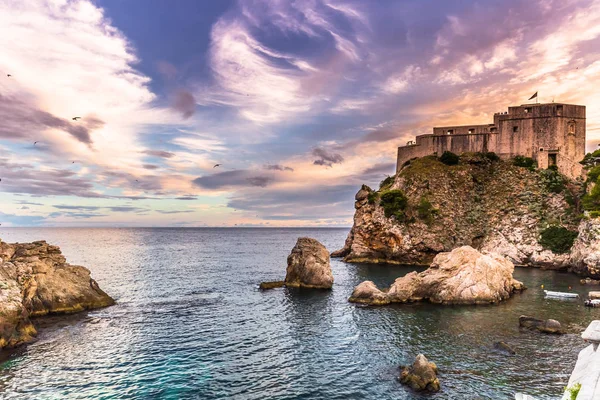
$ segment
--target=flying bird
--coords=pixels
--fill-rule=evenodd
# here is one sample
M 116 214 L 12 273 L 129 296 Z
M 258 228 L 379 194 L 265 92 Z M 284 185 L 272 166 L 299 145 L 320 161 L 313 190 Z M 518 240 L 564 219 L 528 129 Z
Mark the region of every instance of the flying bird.
M 72 120 L 74 121 L 76 121 L 82 118 L 80 117 L 73 117 Z
M 12 77 L 12 75 L 11 74 L 7 74 L 7 77 Z
M 212 167 L 215 168 L 220 166 L 223 164 L 216 164 Z
M 34 141 L 34 145 L 33 143 L 34 147 L 38 142 L 39 141 Z

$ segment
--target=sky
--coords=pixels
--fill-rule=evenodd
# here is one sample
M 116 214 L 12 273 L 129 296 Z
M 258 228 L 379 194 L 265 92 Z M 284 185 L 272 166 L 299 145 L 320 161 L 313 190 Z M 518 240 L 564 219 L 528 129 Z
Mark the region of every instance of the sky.
M 4 226 L 72 226 L 83 227 L 148 226 L 200 227 L 205 226 L 352 226 L 354 195 L 363 183 L 373 187 L 395 171 L 396 148 L 437 126 L 493 122 L 493 114 L 523 103 L 538 90 L 540 102 L 561 102 L 587 105 L 588 151 L 600 144 L 600 0 L 377 0 L 216 0 L 0 0 L 0 223 Z

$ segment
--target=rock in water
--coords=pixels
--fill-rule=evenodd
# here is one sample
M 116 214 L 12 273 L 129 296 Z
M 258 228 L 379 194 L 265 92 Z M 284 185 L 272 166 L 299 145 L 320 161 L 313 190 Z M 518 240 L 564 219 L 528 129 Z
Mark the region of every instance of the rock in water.
M 390 301 L 387 294 L 378 289 L 375 284 L 371 281 L 364 281 L 357 286 L 354 290 L 349 300 L 350 302 L 370 304 L 371 305 L 382 305 L 389 304 Z
M 399 378 L 400 382 L 411 387 L 414 391 L 423 391 L 436 392 L 440 390 L 440 384 L 437 375 L 437 367 L 433 362 L 429 362 L 423 354 L 419 354 L 412 365 L 413 366 L 403 367 Z
M 596 280 L 600 279 L 600 218 L 583 219 L 579 227 L 579 234 L 572 247 L 570 257 L 571 270 L 576 273 L 593 278 Z M 590 280 L 588 284 L 595 284 L 595 280 Z
M 48 245 L 45 241 L 20 244 L 8 244 L 0 241 L 0 348 L 12 347 L 32 341 L 36 332 L 29 318 L 49 314 L 65 314 L 112 305 L 115 301 L 99 288 L 97 283 L 90 276 L 90 271 L 83 267 L 68 264 L 57 246 Z
M 516 353 L 516 351 L 509 345 L 505 342 L 501 341 L 494 343 L 494 348 L 500 351 L 506 352 L 507 353 L 511 355 L 515 355 Z
M 285 280 L 285 285 L 289 287 L 303 287 L 310 288 L 331 289 L 334 280 L 330 265 L 330 258 L 329 253 L 325 247 L 315 239 L 303 237 L 298 239 L 287 260 L 287 268 Z
M 451 304 L 482 304 L 497 303 L 510 297 L 513 293 L 524 289 L 524 285 L 513 278 L 514 265 L 506 259 L 496 254 L 483 254 L 469 246 L 464 246 L 447 253 L 441 253 L 436 256 L 429 269 L 420 273 L 412 272 L 396 280 L 386 293 L 377 289 L 372 282 L 364 282 L 356 287 L 349 301 L 376 305 L 387 304 L 381 297 L 385 296 L 389 302 L 404 302 L 426 300 L 434 303 Z
M 525 328 L 532 330 L 536 330 L 543 333 L 561 334 L 565 333 L 560 322 L 552 319 L 542 320 L 527 316 L 523 315 L 519 317 L 519 326 Z

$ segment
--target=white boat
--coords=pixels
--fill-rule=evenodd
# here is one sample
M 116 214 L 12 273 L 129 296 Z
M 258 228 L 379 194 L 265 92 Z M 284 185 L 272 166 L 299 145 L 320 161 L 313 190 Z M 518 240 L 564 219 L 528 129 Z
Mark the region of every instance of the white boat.
M 566 298 L 578 298 L 580 294 L 575 293 L 561 292 L 544 290 L 546 297 Z
M 585 301 L 585 306 L 592 307 L 600 307 L 600 299 L 589 299 Z

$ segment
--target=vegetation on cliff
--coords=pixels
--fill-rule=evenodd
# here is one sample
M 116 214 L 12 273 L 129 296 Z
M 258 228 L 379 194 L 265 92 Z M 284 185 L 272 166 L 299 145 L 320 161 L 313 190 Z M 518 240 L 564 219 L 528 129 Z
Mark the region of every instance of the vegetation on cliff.
M 572 239 L 582 217 L 581 199 L 584 188 L 582 183 L 570 180 L 553 169 L 537 171 L 525 157 L 503 161 L 494 153 L 467 153 L 457 156 L 450 153 L 442 157 L 428 156 L 408 161 L 393 179 L 385 178 L 379 191 L 361 189 L 356 197 L 354 225 L 344 248 L 335 253 L 352 261 L 411 263 L 429 263 L 436 254 L 466 245 L 485 250 L 493 250 L 507 255 L 516 265 L 525 264 L 565 267 Z M 458 163 L 453 164 L 454 156 L 458 157 Z

